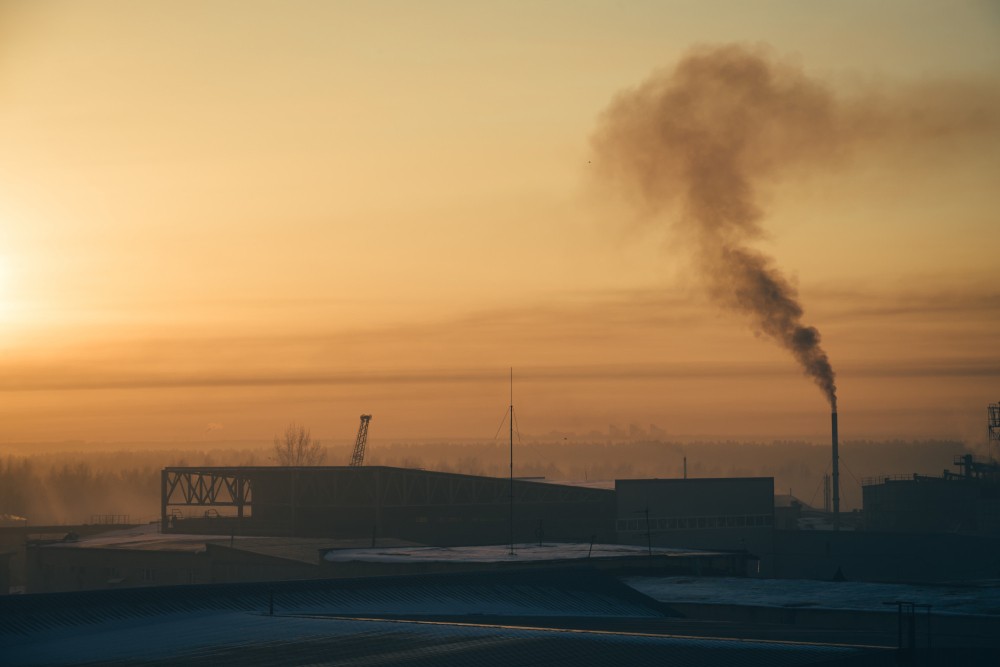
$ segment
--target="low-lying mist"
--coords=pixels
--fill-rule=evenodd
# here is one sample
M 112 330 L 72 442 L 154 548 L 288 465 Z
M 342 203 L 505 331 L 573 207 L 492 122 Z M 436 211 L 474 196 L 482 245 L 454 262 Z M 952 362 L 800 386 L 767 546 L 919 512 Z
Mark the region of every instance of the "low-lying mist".
M 0 458 L 0 513 L 24 517 L 33 525 L 90 523 L 92 515 L 128 514 L 133 522 L 155 520 L 159 517 L 160 471 L 165 466 L 271 465 L 272 447 L 195 450 L 171 449 L 38 454 Z M 764 476 L 775 478 L 775 493 L 791 493 L 811 505 L 822 508 L 822 476 L 829 471 L 830 447 L 798 441 L 673 443 L 656 441 L 606 442 L 533 442 L 514 445 L 514 476 L 555 479 L 678 478 L 683 476 L 683 460 L 686 456 L 689 478 Z M 955 441 L 848 441 L 841 444 L 842 507 L 848 510 L 861 507 L 861 478 L 868 476 L 915 473 L 938 475 L 951 464 L 954 455 L 968 452 L 965 444 Z M 509 475 L 509 445 L 498 443 L 396 443 L 371 447 L 365 465 L 383 465 L 501 477 Z M 349 460 L 350 446 L 329 446 L 326 463 L 337 465 Z

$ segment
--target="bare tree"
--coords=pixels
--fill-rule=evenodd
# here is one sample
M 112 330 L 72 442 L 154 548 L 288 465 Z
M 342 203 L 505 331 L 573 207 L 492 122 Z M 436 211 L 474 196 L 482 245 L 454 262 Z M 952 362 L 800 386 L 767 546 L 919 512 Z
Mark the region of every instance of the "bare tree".
M 289 424 L 283 436 L 274 436 L 274 450 L 280 466 L 313 466 L 322 464 L 326 456 L 326 448 L 321 446 L 319 441 L 313 441 L 309 430 L 302 426 L 298 426 L 294 422 Z

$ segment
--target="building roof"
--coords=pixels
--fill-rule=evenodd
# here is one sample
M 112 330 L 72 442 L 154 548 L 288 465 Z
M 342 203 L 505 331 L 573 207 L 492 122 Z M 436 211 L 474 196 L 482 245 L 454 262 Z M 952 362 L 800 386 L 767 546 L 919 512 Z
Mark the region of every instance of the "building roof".
M 315 565 L 319 563 L 321 550 L 354 550 L 371 546 L 372 538 L 344 539 L 276 537 L 259 537 L 234 539 L 232 546 L 229 537 L 220 540 L 212 539 L 207 541 L 208 548 L 219 546 L 266 556 Z M 392 538 L 376 538 L 376 544 L 381 548 L 419 547 L 424 545 L 418 543 Z
M 542 570 L 500 571 L 267 582 L 136 588 L 0 597 L 0 647 L 19 643 L 24 636 L 60 636 L 60 632 L 97 627 L 107 623 L 134 622 L 183 612 L 206 614 L 227 611 L 266 612 L 273 595 L 275 613 L 374 614 L 476 614 L 573 616 L 668 617 L 680 614 L 593 568 L 559 568 Z
M 81 536 L 74 541 L 43 543 L 44 548 L 73 549 L 110 549 L 156 551 L 182 551 L 194 553 L 207 550 L 209 546 L 222 546 L 278 558 L 318 565 L 320 550 L 339 549 L 354 549 L 371 546 L 371 538 L 348 539 L 214 535 L 160 533 L 157 524 L 148 524 L 131 529 L 111 531 L 91 536 Z M 390 538 L 377 538 L 376 544 L 385 547 L 417 547 L 424 546 L 418 543 Z
M 833 609 L 884 612 L 888 609 L 882 602 L 890 600 L 903 600 L 932 605 L 934 614 L 986 615 L 1000 618 L 1000 580 L 987 580 L 975 583 L 931 584 L 874 583 L 855 581 L 825 581 L 805 579 L 773 579 L 753 577 L 685 577 L 630 576 L 622 580 L 630 586 L 665 603 L 690 603 L 732 605 L 752 604 L 760 607 Z
M 311 667 L 315 665 L 367 665 L 501 667 L 537 665 L 548 667 L 592 667 L 612 665 L 678 665 L 762 667 L 812 665 L 891 664 L 891 651 L 861 647 L 750 640 L 668 636 L 602 631 L 521 628 L 517 619 L 506 625 L 478 625 L 474 616 L 466 623 L 338 618 L 322 616 L 284 616 L 231 612 L 204 617 L 188 614 L 166 619 L 140 630 L 113 628 L 85 636 L 57 637 L 46 642 L 12 647 L 3 655 L 5 665 L 113 664 L 159 666 L 186 664 L 211 665 L 215 667 Z
M 62 541 L 43 544 L 43 548 L 68 549 L 117 549 L 167 551 L 185 551 L 196 552 L 204 549 L 207 540 L 230 540 L 232 536 L 212 535 L 163 534 L 159 532 L 159 525 L 154 523 L 128 529 L 110 531 L 88 536 L 80 536 L 76 541 Z M 236 536 L 233 540 L 240 541 L 247 538 Z
M 609 490 L 614 490 L 615 486 L 615 480 L 603 479 L 586 479 L 582 480 L 576 479 L 547 479 L 543 477 L 541 478 L 533 478 L 529 481 L 534 481 L 552 484 L 570 486 L 577 486 L 587 488 Z
M 332 550 L 324 554 L 324 560 L 331 562 L 365 561 L 370 562 L 467 562 L 522 563 L 528 561 L 550 561 L 640 557 L 648 555 L 649 549 L 645 546 L 614 544 L 595 544 L 591 547 L 590 543 L 544 543 L 540 546 L 536 543 L 516 544 L 515 556 L 509 556 L 509 545 L 450 547 L 428 547 L 375 548 Z M 658 556 L 707 556 L 730 555 L 726 552 L 653 547 L 652 554 Z
M 814 508 L 800 499 L 790 494 L 774 494 L 774 507 L 792 507 L 792 501 L 799 503 L 802 510 L 814 510 Z
M 535 629 L 523 627 L 525 617 L 617 619 L 665 619 L 678 616 L 668 607 L 591 568 L 556 569 L 238 584 L 178 586 L 0 597 L 0 654 L 5 665 L 104 663 L 120 660 L 128 665 L 209 664 L 216 666 L 294 667 L 319 664 L 478 665 L 573 665 L 577 667 L 612 664 L 805 665 L 861 657 L 866 651 L 857 647 L 670 636 L 604 631 Z M 482 614 L 508 617 L 508 624 L 482 625 Z M 437 622 L 430 615 L 444 613 L 466 619 L 461 622 Z M 372 619 L 378 614 L 411 615 L 399 621 Z M 273 591 L 274 616 L 266 612 Z

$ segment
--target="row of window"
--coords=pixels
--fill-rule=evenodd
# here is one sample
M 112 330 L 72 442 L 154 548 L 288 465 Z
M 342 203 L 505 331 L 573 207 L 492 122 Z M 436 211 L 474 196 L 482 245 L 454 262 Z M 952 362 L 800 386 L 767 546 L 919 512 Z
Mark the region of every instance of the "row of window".
M 157 579 L 157 570 L 154 568 L 137 568 L 135 571 L 139 579 L 143 583 L 156 583 Z M 88 572 L 87 566 L 79 565 L 70 565 L 68 569 L 70 576 L 81 577 L 85 576 Z M 191 584 L 197 582 L 197 572 L 192 570 L 181 571 L 181 581 Z M 121 577 L 121 568 L 117 567 L 103 567 L 103 575 L 111 579 Z M 46 564 L 43 568 L 43 577 L 48 580 L 54 573 L 54 567 Z M 100 568 L 92 568 L 92 570 L 100 571 Z
M 428 517 L 417 517 L 413 520 L 417 523 L 426 523 L 430 522 L 445 523 L 459 523 L 464 521 L 477 522 L 488 522 L 505 521 L 508 519 L 501 517 L 495 517 L 491 518 L 485 517 L 468 517 L 464 518 L 460 517 L 438 517 L 430 520 Z
M 649 518 L 649 530 L 682 530 L 757 526 L 773 526 L 773 515 L 745 515 L 673 518 Z M 641 530 L 647 531 L 646 518 L 638 519 L 618 519 L 617 524 L 617 531 Z

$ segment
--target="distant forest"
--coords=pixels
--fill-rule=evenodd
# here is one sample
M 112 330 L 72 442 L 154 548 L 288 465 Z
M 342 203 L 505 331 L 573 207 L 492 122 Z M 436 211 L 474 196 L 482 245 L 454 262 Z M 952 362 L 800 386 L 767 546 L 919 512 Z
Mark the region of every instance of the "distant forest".
M 30 524 L 89 523 L 92 515 L 129 514 L 133 521 L 152 521 L 159 517 L 160 469 L 166 466 L 203 465 L 271 465 L 272 448 L 263 446 L 255 449 L 215 449 L 207 451 L 159 449 L 80 453 L 62 452 L 0 458 L 0 513 L 27 518 Z M 723 477 L 766 476 L 775 478 L 775 493 L 791 493 L 808 504 L 822 508 L 822 476 L 829 471 L 830 447 L 803 442 L 778 441 L 769 443 L 709 442 L 683 443 L 636 441 L 632 442 L 534 442 L 514 445 L 514 475 L 518 477 L 543 476 L 550 479 L 679 478 L 683 473 L 683 457 L 688 457 L 688 477 Z M 848 441 L 841 444 L 841 481 L 843 505 L 848 510 L 861 507 L 861 479 L 868 476 L 917 473 L 935 475 L 952 466 L 954 455 L 968 452 L 964 443 L 952 441 Z M 509 475 L 509 446 L 499 441 L 495 444 L 417 443 L 381 444 L 370 448 L 365 465 L 385 465 L 492 476 Z M 343 465 L 350 457 L 349 447 L 339 445 L 328 448 L 326 464 Z

